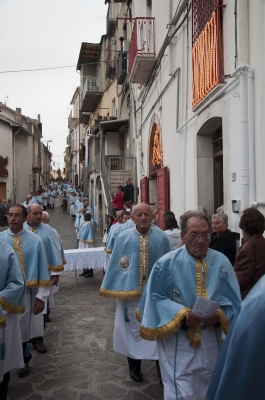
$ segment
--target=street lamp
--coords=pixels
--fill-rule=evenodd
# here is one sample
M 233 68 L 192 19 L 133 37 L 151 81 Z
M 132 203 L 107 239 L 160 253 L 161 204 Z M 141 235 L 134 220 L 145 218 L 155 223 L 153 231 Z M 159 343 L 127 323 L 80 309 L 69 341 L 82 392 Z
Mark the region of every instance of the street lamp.
M 44 140 L 40 142 L 45 144 L 46 142 L 46 146 L 48 149 L 48 144 L 49 142 L 53 142 L 53 140 Z

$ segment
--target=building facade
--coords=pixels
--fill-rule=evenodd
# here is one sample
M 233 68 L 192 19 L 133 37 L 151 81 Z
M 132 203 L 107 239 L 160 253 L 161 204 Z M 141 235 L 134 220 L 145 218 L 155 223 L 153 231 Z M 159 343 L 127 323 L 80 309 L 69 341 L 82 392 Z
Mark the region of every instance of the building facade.
M 22 114 L 21 109 L 17 107 L 15 111 L 0 102 L 0 140 L 1 144 L 0 151 L 0 200 L 7 199 L 12 203 L 17 202 L 23 202 L 26 196 L 31 192 L 36 192 L 40 184 L 41 156 L 41 148 L 42 126 L 39 114 L 37 119 L 33 119 Z

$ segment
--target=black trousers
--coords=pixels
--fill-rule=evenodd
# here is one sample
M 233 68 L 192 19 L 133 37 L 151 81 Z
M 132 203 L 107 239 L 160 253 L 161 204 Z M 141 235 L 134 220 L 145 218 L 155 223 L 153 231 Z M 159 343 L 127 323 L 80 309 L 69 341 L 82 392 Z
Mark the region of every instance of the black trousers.
M 135 373 L 138 374 L 141 372 L 141 360 L 133 359 L 129 357 L 127 357 L 129 368 L 130 371 Z M 160 381 L 162 381 L 160 368 L 159 361 L 160 360 L 156 360 L 156 364 L 157 374 Z
M 33 354 L 29 353 L 29 356 L 25 356 L 25 352 L 26 348 L 28 342 L 24 342 L 22 343 L 23 353 L 24 363 L 27 364 L 28 364 L 32 357 L 32 355 Z
M 130 371 L 135 373 L 138 374 L 141 372 L 141 360 L 135 359 L 128 357 L 127 357 L 129 368 Z
M 10 378 L 10 371 L 5 374 L 4 374 L 2 382 L 0 382 L 0 400 L 5 400 L 7 399 L 8 387 L 9 382 Z

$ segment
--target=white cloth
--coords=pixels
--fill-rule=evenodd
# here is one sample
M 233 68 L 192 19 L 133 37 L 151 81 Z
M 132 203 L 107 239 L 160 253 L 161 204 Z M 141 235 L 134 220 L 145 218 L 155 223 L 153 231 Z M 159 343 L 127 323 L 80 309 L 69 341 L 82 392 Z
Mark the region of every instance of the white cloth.
M 77 270 L 86 268 L 99 269 L 104 269 L 106 264 L 106 254 L 103 247 L 99 247 L 97 248 L 89 248 L 77 249 L 65 250 L 65 255 L 66 263 L 64 266 L 64 271 L 74 270 L 77 269 Z
M 30 339 L 34 337 L 44 336 L 43 314 L 39 313 L 38 315 L 33 315 L 32 311 L 35 300 L 36 297 L 45 302 L 46 302 L 51 288 L 31 288 L 32 294 L 28 291 L 27 291 L 25 308 L 25 312 L 18 316 L 20 326 L 22 342 L 26 342 Z
M 176 228 L 171 230 L 166 230 L 164 231 L 167 235 L 170 242 L 171 248 L 173 250 L 177 249 L 179 244 L 181 240 L 181 235 L 180 237 L 181 232 L 180 229 Z
M 189 339 L 185 330 L 179 330 L 178 334 L 173 335 L 166 339 L 157 342 L 157 346 L 161 372 L 164 388 L 164 400 L 190 400 L 204 400 L 212 373 L 215 364 L 220 350 L 220 346 L 221 338 L 217 338 L 215 331 L 211 332 L 207 328 L 201 330 L 201 347 L 195 349 L 190 347 Z M 178 396 L 176 396 L 176 386 Z
M 92 248 L 94 247 L 94 244 L 92 243 L 86 243 L 79 241 L 79 245 L 78 247 L 79 249 Z
M 6 318 L 6 327 L 1 329 L 0 330 L 0 349 L 3 342 L 4 329 L 5 331 L 5 360 L 0 360 L 0 381 L 4 380 L 3 379 L 3 375 L 9 371 L 16 368 L 21 368 L 24 366 L 23 353 L 21 341 L 21 336 L 19 323 L 17 314 L 7 313 Z
M 140 337 L 140 325 L 136 319 L 136 309 L 139 303 L 139 299 L 132 299 L 127 301 L 127 305 L 128 315 L 130 322 L 125 322 L 124 312 L 124 308 L 126 304 L 126 300 L 116 300 L 116 309 L 114 329 L 113 344 L 113 348 L 115 352 L 120 353 L 128 357 L 135 359 L 141 359 L 158 360 L 157 346 L 155 341 L 146 341 Z

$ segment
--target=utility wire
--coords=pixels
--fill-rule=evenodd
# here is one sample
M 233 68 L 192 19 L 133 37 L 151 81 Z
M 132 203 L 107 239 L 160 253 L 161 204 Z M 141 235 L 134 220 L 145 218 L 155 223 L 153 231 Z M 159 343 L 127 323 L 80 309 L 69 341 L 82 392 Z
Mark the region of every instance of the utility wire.
M 107 61 L 97 61 L 99 62 L 94 62 L 90 63 L 74 65 L 66 66 L 51 67 L 43 68 L 28 69 L 22 70 L 12 70 L 0 71 L 0 74 L 9 73 L 29 72 L 40 71 L 48 70 L 63 69 L 67 68 L 78 67 L 86 65 L 90 65 L 95 64 L 104 63 Z

